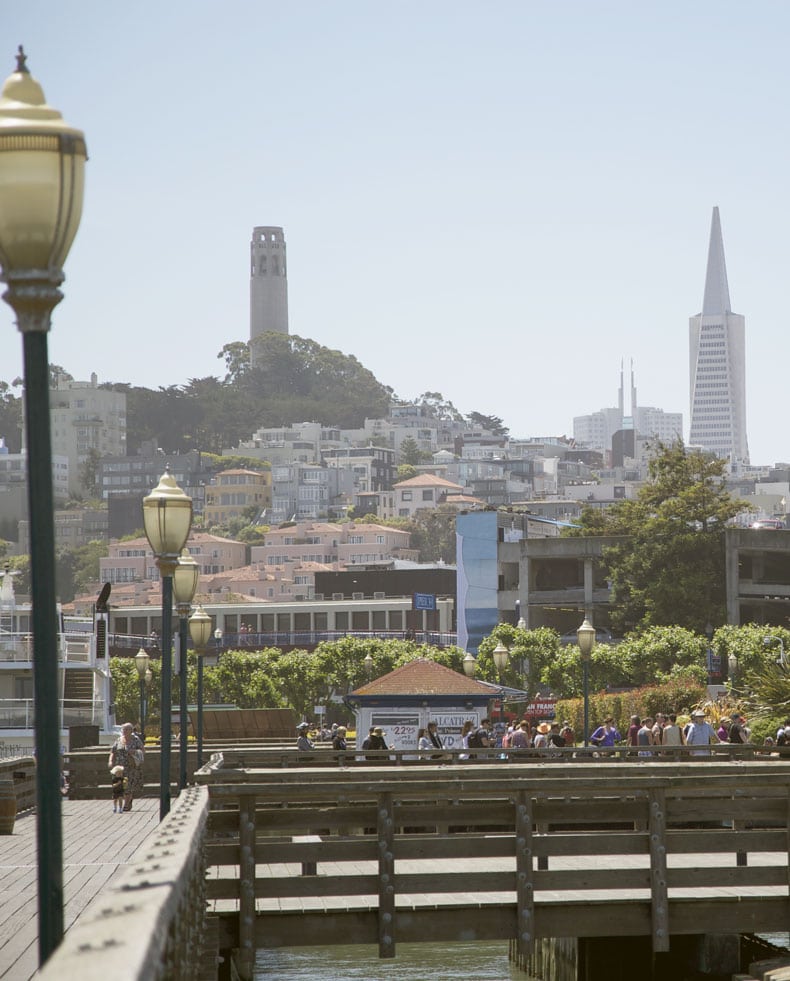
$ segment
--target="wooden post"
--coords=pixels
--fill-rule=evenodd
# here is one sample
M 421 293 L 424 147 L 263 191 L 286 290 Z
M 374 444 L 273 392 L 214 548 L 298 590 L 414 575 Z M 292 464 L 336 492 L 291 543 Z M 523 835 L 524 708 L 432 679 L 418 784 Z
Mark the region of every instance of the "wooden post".
M 526 958 L 534 939 L 534 895 L 533 872 L 532 827 L 532 800 L 529 792 L 521 790 L 516 794 L 515 803 L 516 888 L 517 904 L 517 947 L 520 957 Z
M 648 797 L 649 807 L 649 834 L 651 865 L 651 898 L 652 944 L 654 953 L 670 951 L 668 904 L 666 846 L 666 805 L 664 790 L 651 790 Z
M 255 949 L 255 888 L 256 866 L 255 857 L 256 835 L 255 821 L 256 801 L 255 796 L 240 794 L 239 799 L 239 864 L 240 886 L 239 919 L 239 950 L 237 966 L 242 981 L 252 981 L 254 973 Z
M 394 869 L 394 810 L 392 794 L 388 791 L 379 795 L 377 814 L 377 820 L 379 879 L 379 905 L 378 920 L 379 958 L 393 958 L 395 954 L 395 892 Z

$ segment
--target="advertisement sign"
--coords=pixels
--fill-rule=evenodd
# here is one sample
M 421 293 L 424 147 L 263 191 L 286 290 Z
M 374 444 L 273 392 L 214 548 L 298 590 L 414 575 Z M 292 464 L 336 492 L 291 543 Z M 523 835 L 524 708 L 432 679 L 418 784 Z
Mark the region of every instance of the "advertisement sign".
M 396 711 L 372 711 L 370 717 L 370 726 L 380 726 L 385 733 L 384 737 L 388 747 L 403 750 L 416 749 L 418 740 L 417 734 L 420 727 L 419 713 L 400 712 Z
M 532 701 L 527 705 L 524 712 L 524 716 L 533 720 L 554 720 L 556 713 L 556 698 L 540 698 Z
M 431 713 L 429 721 L 437 723 L 437 730 L 443 742 L 444 748 L 455 749 L 461 748 L 461 730 L 466 720 L 471 720 L 475 729 L 479 728 L 480 722 L 480 713 L 476 710 L 460 712 Z

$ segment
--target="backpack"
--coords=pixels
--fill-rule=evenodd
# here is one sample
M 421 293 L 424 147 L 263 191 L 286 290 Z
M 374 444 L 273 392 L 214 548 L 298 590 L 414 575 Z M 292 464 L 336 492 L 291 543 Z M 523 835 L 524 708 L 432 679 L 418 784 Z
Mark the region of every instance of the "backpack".
M 481 729 L 475 729 L 468 735 L 468 747 L 473 749 L 484 748 L 483 735 Z

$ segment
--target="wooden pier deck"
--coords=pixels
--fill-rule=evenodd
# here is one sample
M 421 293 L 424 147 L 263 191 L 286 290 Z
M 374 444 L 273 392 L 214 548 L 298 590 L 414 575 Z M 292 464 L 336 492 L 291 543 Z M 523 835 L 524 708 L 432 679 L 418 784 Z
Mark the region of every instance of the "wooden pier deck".
M 159 822 L 159 800 L 151 798 L 135 800 L 132 811 L 119 815 L 113 814 L 111 800 L 63 801 L 64 927 L 67 931 L 87 905 L 130 859 Z M 38 915 L 35 811 L 27 811 L 17 816 L 13 835 L 0 835 L 0 979 L 11 981 L 26 981 L 34 976 L 38 968 Z

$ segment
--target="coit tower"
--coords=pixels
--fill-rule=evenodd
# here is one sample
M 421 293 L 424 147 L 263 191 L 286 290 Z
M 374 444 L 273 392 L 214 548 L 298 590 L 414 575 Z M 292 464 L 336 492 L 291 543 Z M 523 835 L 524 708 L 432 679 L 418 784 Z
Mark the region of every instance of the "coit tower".
M 282 227 L 270 226 L 260 226 L 253 229 L 250 253 L 250 346 L 253 364 L 256 359 L 255 339 L 267 332 L 289 334 L 288 314 L 286 244 Z

